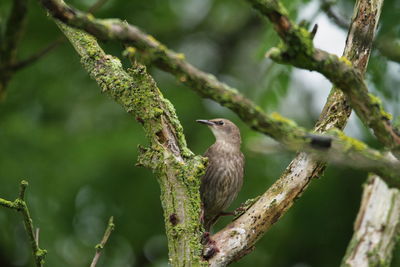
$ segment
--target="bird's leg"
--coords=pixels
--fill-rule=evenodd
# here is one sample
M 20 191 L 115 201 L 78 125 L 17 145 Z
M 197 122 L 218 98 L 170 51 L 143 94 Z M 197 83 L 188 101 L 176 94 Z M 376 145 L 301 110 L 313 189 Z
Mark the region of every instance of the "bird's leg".
M 201 243 L 202 245 L 206 245 L 206 244 L 210 243 L 210 232 L 206 229 L 204 230 L 206 230 L 203 234 L 201 238 Z M 201 204 L 200 221 L 203 226 L 204 226 L 205 218 L 205 210 L 204 205 L 202 202 Z
M 201 238 L 201 243 L 202 245 L 206 245 L 210 243 L 211 241 L 210 234 L 211 236 L 210 232 L 206 231 L 208 232 L 204 232 Z
M 235 215 L 235 211 L 231 212 L 220 212 L 218 216 L 218 217 L 225 216 L 231 216 Z
M 200 222 L 203 226 L 204 224 L 204 220 L 205 212 L 204 205 L 205 204 L 201 203 L 200 219 Z

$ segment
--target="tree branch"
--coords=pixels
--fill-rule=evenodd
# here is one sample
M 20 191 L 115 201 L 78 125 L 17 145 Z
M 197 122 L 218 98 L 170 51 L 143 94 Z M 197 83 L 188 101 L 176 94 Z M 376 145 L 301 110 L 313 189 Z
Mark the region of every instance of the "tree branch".
M 20 41 L 22 37 L 26 20 L 27 10 L 27 0 L 14 0 L 12 6 L 8 19 L 6 23 L 4 35 L 0 37 L 0 100 L 3 100 L 5 98 L 6 90 L 7 85 L 11 78 L 13 72 L 9 68 L 14 64 L 16 60 L 17 49 Z
M 367 184 L 365 185 L 360 209 L 357 216 L 354 226 L 354 234 L 350 242 L 341 266 L 346 267 L 390 266 L 390 262 L 392 257 L 392 251 L 396 243 L 397 238 L 400 233 L 400 191 L 396 189 L 389 189 L 385 183 L 375 175 L 371 175 Z
M 28 66 L 34 63 L 46 55 L 65 41 L 65 37 L 61 36 L 40 50 L 25 59 L 17 61 L 17 49 L 19 41 L 22 39 L 24 24 L 25 24 L 27 9 L 27 0 L 15 0 L 13 3 L 13 7 L 6 25 L 6 30 L 4 36 L 0 36 L 0 59 L 0 100 L 5 99 L 6 88 L 13 75 L 19 70 Z M 97 0 L 88 10 L 88 12 L 95 12 L 103 6 L 108 0 Z
M 111 216 L 108 222 L 108 224 L 102 239 L 100 243 L 95 246 L 96 250 L 96 252 L 91 264 L 90 267 L 95 267 L 97 264 L 105 245 L 107 242 L 112 232 L 115 229 L 115 225 L 113 221 L 113 216 Z
M 13 209 L 21 213 L 22 215 L 25 228 L 30 243 L 36 266 L 41 267 L 44 265 L 44 261 L 47 251 L 40 248 L 35 236 L 34 229 L 31 217 L 28 208 L 24 199 L 26 187 L 28 186 L 28 182 L 24 180 L 20 184 L 20 189 L 18 198 L 14 201 L 10 201 L 0 198 L 0 204 L 1 206 Z
M 263 124 L 256 120 L 249 123 L 254 128 L 267 128 L 272 132 L 276 131 L 286 133 L 286 136 L 282 137 L 277 136 L 282 143 L 293 146 L 304 145 L 304 138 L 311 138 L 307 144 L 315 144 L 319 142 L 324 144 L 332 142 L 332 147 L 342 155 L 347 153 L 350 145 L 352 152 L 364 150 L 365 146 L 358 143 L 346 142 L 347 137 L 344 137 L 341 132 L 332 132 L 337 135 L 338 139 L 324 139 L 317 137 L 311 135 L 287 120 L 276 115 L 268 117 L 256 106 L 251 102 L 242 104 L 235 105 L 237 100 L 233 96 L 241 96 L 236 91 L 230 92 L 227 96 L 222 94 L 215 96 L 214 87 L 216 83 L 219 91 L 225 93 L 225 90 L 230 88 L 223 84 L 218 82 L 214 77 L 210 77 L 194 68 L 183 60 L 183 56 L 172 52 L 159 43 L 153 38 L 144 34 L 134 27 L 128 24 L 121 23 L 117 20 L 98 20 L 70 8 L 59 2 L 60 6 L 53 6 L 54 9 L 50 9 L 54 16 L 57 17 L 71 25 L 82 28 L 104 39 L 113 38 L 119 39 L 126 43 L 135 44 L 138 49 L 143 53 L 147 53 L 152 60 L 161 66 L 165 63 L 167 69 L 177 75 L 182 82 L 193 83 L 196 89 L 204 95 L 217 98 L 226 106 L 245 110 L 243 114 L 254 116 L 254 112 L 252 113 L 247 109 L 250 105 L 257 115 L 262 114 L 261 118 L 261 122 L 269 119 L 270 123 Z M 369 159 L 368 164 L 376 160 L 380 161 L 377 157 L 376 151 L 372 151 L 369 156 L 363 158 L 363 160 Z M 395 168 L 398 162 L 388 160 L 387 164 Z M 284 196 L 275 194 L 275 202 Z M 393 177 L 397 177 L 397 172 L 392 172 Z M 231 237 L 235 237 L 236 232 L 231 232 Z M 45 5 L 53 1 L 42 1 Z M 196 78 L 200 76 L 199 80 L 189 76 L 193 74 Z M 294 138 L 287 133 L 295 133 Z M 198 84 L 205 81 L 211 84 Z M 385 177 L 390 176 L 388 173 L 383 173 Z M 57 12 L 67 12 L 61 15 Z M 271 219 L 278 219 L 280 215 Z M 359 152 L 353 155 L 360 156 Z M 377 167 L 378 172 L 382 167 Z M 275 207 L 273 202 L 270 207 Z M 173 63 L 178 63 L 174 67 Z M 371 160 L 370 156 L 375 158 Z M 244 115 L 239 113 L 241 117 Z
M 320 156 L 327 157 L 336 162 L 376 172 L 386 178 L 388 183 L 394 186 L 398 186 L 400 180 L 397 176 L 399 163 L 386 158 L 379 152 L 371 149 L 359 141 L 350 138 L 337 131 L 332 132 L 335 136 L 324 138 L 308 132 L 291 121 L 275 113 L 268 115 L 264 113 L 262 109 L 233 89 L 218 81 L 212 76 L 198 70 L 185 61 L 182 56 L 169 50 L 152 37 L 145 34 L 135 27 L 117 19 L 107 20 L 95 19 L 92 15 L 88 15 L 72 8 L 57 0 L 40 0 L 53 16 L 75 27 L 80 28 L 103 39 L 117 39 L 126 43 L 131 43 L 146 53 L 154 55 L 153 62 L 160 64 L 179 77 L 179 79 L 185 82 L 202 95 L 211 98 L 236 112 L 251 128 L 268 135 L 285 145 L 289 150 L 303 150 L 316 153 Z M 356 162 L 352 162 L 355 158 L 363 160 Z M 372 163 L 369 167 L 365 164 Z M 183 73 L 182 76 L 176 73 Z
M 350 25 L 347 20 L 342 17 L 338 15 L 332 10 L 332 6 L 336 3 L 335 1 L 323 0 L 321 2 L 321 8 L 326 14 L 335 24 L 341 28 L 346 30 L 348 29 Z
M 306 153 L 299 153 L 296 157 L 289 165 L 281 176 L 261 197 L 250 209 L 237 220 L 227 226 L 211 238 L 216 241 L 216 245 L 220 252 L 215 257 L 210 260 L 211 266 L 222 266 L 245 255 L 242 251 L 249 251 L 258 239 L 287 211 L 306 189 L 313 178 L 317 178 L 322 175 L 325 169 L 326 165 L 320 158 L 316 158 Z M 364 24 L 361 17 L 354 17 L 347 37 L 345 49 L 343 55 L 351 60 L 353 65 L 357 67 L 361 73 L 365 72 L 371 50 L 371 42 L 367 41 L 373 39 L 378 20 L 368 12 L 367 16 L 371 18 L 368 24 L 368 34 L 364 38 L 365 42 L 361 42 L 359 35 L 354 35 Z M 314 130 L 320 133 L 326 132 L 335 127 L 343 129 L 351 112 L 351 110 L 342 91 L 333 86 Z M 357 0 L 354 10 L 355 14 L 359 12 L 359 4 L 377 5 L 367 10 L 378 10 L 373 14 L 379 18 L 383 0 L 372 3 L 364 0 Z M 231 232 L 235 227 L 240 232 L 246 232 L 247 234 L 244 240 L 239 240 L 233 244 L 225 241 Z M 256 231 L 251 231 L 251 229 L 256 229 Z
M 380 53 L 388 59 L 392 61 L 400 63 L 400 40 L 392 36 L 385 35 L 374 40 L 374 47 L 378 49 Z M 332 21 L 339 27 L 343 29 L 348 29 L 349 25 L 345 19 L 337 14 L 333 11 L 332 6 L 336 3 L 333 1 L 323 0 L 321 4 L 321 8 Z
M 46 55 L 65 41 L 65 37 L 61 36 L 55 40 L 45 47 L 40 50 L 34 54 L 23 60 L 18 61 L 9 66 L 10 69 L 14 72 L 15 72 L 34 63 Z
M 128 73 L 124 70 L 120 61 L 115 57 L 105 54 L 94 38 L 87 33 L 71 28 L 60 22 L 55 21 L 59 27 L 69 40 L 80 56 L 84 67 L 100 87 L 102 92 L 108 95 L 118 103 L 142 125 L 149 143 L 147 148 L 141 147 L 138 164 L 150 168 L 155 173 L 161 188 L 161 200 L 164 212 L 165 223 L 168 242 L 170 263 L 175 266 L 203 265 L 200 240 L 201 231 L 200 216 L 200 203 L 199 188 L 200 178 L 204 173 L 204 168 L 205 159 L 199 156 L 195 156 L 187 147 L 182 128 L 171 103 L 162 96 L 154 81 L 143 66 L 135 65 Z M 175 220 L 169 220 L 172 216 Z
M 395 38 L 393 37 L 388 34 L 378 38 L 374 44 L 376 48 L 378 48 L 380 53 L 384 56 L 388 58 L 390 60 L 400 63 L 400 40 L 399 38 Z
M 380 99 L 370 94 L 361 74 L 351 63 L 346 57 L 338 57 L 325 51 L 318 49 L 313 46 L 313 35 L 303 28 L 293 23 L 289 18 L 286 10 L 279 1 L 267 0 L 248 0 L 251 4 L 272 22 L 276 31 L 283 41 L 279 48 L 273 48 L 267 54 L 271 59 L 284 64 L 290 64 L 297 67 L 313 71 L 317 71 L 322 74 L 345 93 L 352 107 L 365 125 L 372 129 L 375 135 L 381 143 L 390 149 L 397 155 L 400 151 L 400 135 L 393 128 L 390 121 L 393 117 L 383 109 Z M 363 14 L 367 11 L 368 6 L 360 6 L 359 14 Z M 354 32 L 362 38 L 367 33 L 363 28 L 361 32 Z

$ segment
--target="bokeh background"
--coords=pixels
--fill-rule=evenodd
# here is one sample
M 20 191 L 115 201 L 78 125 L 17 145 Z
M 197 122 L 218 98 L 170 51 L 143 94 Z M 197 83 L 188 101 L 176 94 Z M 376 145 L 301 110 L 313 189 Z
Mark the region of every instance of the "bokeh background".
M 78 56 L 69 43 L 65 43 L 33 65 L 17 73 L 10 83 L 6 100 L 0 104 L 0 197 L 12 200 L 17 196 L 20 179 L 28 180 L 27 200 L 35 226 L 40 228 L 40 245 L 48 251 L 46 266 L 88 266 L 94 254 L 94 246 L 100 240 L 109 216 L 115 216 L 116 228 L 101 258 L 100 266 L 167 266 L 166 242 L 157 181 L 149 170 L 135 166 L 138 144 L 147 145 L 141 126 L 118 105 L 102 94 L 95 83 L 81 67 Z M 99 17 L 117 17 L 139 26 L 174 50 L 185 53 L 187 60 L 201 69 L 212 73 L 253 100 L 268 112 L 277 111 L 293 119 L 301 126 L 311 128 L 316 120 L 331 87 L 330 83 L 319 74 L 276 64 L 263 56 L 267 49 L 278 44 L 278 39 L 269 22 L 258 14 L 244 1 L 200 0 L 110 0 L 95 14 Z M 339 265 L 352 234 L 352 227 L 359 205 L 363 184 L 368 174 L 337 166 L 329 166 L 323 177 L 312 182 L 310 187 L 288 212 L 258 243 L 254 252 L 231 266 L 294 266 L 298 267 L 317 266 L 327 267 Z M 174 104 L 185 131 L 189 147 L 200 155 L 215 140 L 207 128 L 195 123 L 196 119 L 223 117 L 229 118 L 240 126 L 244 140 L 243 149 L 247 161 L 244 187 L 231 209 L 248 199 L 261 194 L 276 180 L 293 157 L 294 153 L 285 152 L 272 140 L 250 130 L 235 114 L 211 101 L 202 99 L 171 76 L 154 68 L 149 68 L 163 93 Z M 284 0 L 291 17 L 298 22 L 306 18 L 311 24 L 318 23 L 319 29 L 315 39 L 316 46 L 341 55 L 347 32 L 334 24 L 320 8 L 322 1 Z M 33 266 L 30 249 L 20 215 L 12 210 L 0 208 L 0 266 Z M 399 115 L 399 64 L 388 60 L 377 51 L 373 51 L 366 77 L 370 90 L 381 97 L 386 108 L 395 115 Z M 30 1 L 28 25 L 19 52 L 19 58 L 25 58 L 54 40 L 61 34 L 36 1 Z M 399 34 L 400 1 L 386 0 L 381 18 L 378 36 Z M 375 148 L 380 145 L 353 115 L 346 131 L 350 135 L 363 140 Z M 347 20 L 351 18 L 354 1 L 343 0 L 334 5 L 334 11 Z M 115 42 L 102 43 L 108 53 L 122 58 L 122 46 Z M 5 22 L 12 0 L 1 0 L 0 5 L 0 20 Z M 94 1 L 75 1 L 68 2 L 77 7 L 86 10 Z M 216 230 L 227 223 L 229 219 L 219 221 Z M 398 257 L 391 266 L 400 266 Z M 400 256 L 399 246 L 394 254 Z

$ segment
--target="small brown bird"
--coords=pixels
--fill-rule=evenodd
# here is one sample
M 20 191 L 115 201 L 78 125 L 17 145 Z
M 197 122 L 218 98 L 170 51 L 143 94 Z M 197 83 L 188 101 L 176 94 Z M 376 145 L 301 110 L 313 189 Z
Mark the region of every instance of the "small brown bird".
M 211 227 L 224 212 L 223 212 L 232 202 L 237 196 L 243 184 L 244 160 L 244 156 L 240 150 L 241 138 L 239 129 L 235 124 L 228 120 L 219 118 L 210 120 L 197 120 L 197 122 L 205 124 L 211 129 L 216 139 L 215 143 L 207 149 L 204 156 L 208 158 L 208 163 L 205 174 L 202 179 L 200 191 L 204 211 L 203 219 L 204 229 L 209 232 Z

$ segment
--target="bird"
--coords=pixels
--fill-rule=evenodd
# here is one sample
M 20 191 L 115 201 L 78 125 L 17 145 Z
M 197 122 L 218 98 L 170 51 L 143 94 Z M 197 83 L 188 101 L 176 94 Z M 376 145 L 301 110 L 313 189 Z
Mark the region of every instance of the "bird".
M 242 187 L 243 183 L 244 167 L 245 159 L 240 149 L 241 143 L 241 137 L 239 128 L 232 122 L 226 119 L 220 118 L 208 120 L 195 120 L 199 123 L 207 125 L 210 129 L 215 137 L 215 143 L 208 148 L 204 154 L 208 159 L 208 163 L 204 175 L 201 180 L 200 190 L 200 194 L 203 210 L 202 219 L 204 228 L 206 232 L 210 232 L 212 226 L 217 221 L 219 217 L 226 214 L 224 210 L 229 207 L 238 194 Z

